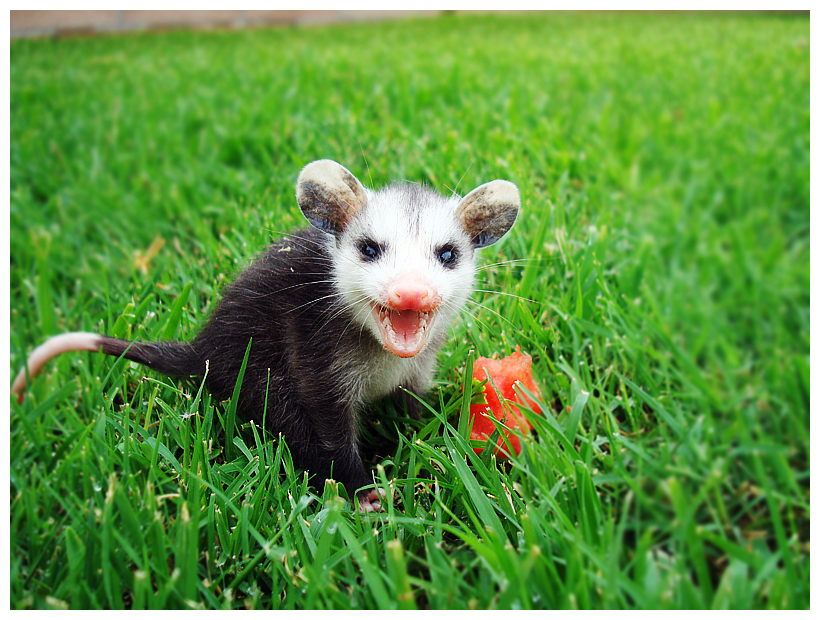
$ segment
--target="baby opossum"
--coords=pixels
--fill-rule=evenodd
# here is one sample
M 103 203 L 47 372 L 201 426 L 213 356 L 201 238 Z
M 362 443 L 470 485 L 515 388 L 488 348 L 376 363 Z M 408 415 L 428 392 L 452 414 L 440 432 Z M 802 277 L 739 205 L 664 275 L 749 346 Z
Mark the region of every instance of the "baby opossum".
M 475 274 L 475 250 L 498 241 L 515 223 L 520 203 L 517 186 L 498 179 L 480 186 L 463 198 L 447 198 L 416 184 L 394 184 L 375 192 L 364 188 L 353 174 L 335 161 L 321 160 L 308 164 L 298 176 L 296 194 L 298 204 L 311 227 L 275 243 L 224 291 L 223 298 L 198 336 L 191 343 L 171 342 L 136 343 L 89 333 L 71 333 L 53 337 L 33 352 L 26 367 L 29 376 L 35 375 L 50 358 L 67 351 L 85 350 L 120 356 L 174 377 L 206 377 L 207 388 L 220 399 L 231 396 L 250 340 L 251 346 L 237 408 L 244 418 L 265 416 L 270 433 L 284 435 L 296 464 L 310 471 L 318 488 L 331 476 L 357 495 L 362 511 L 380 510 L 381 496 L 377 490 L 362 488 L 373 484 L 356 447 L 358 415 L 368 402 L 387 396 L 418 418 L 418 403 L 401 388 L 421 394 L 432 380 L 437 352 L 447 338 L 448 328 L 469 297 Z M 13 383 L 12 392 L 21 396 L 27 376 L 24 368 Z

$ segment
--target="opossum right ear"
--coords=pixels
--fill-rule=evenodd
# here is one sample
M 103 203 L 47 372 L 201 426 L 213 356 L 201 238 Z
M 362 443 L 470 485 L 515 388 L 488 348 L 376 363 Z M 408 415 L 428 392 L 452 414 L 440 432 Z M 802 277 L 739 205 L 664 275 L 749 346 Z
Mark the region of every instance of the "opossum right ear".
M 310 223 L 321 230 L 337 235 L 343 232 L 351 218 L 367 204 L 367 199 L 365 189 L 354 175 L 341 165 L 331 160 L 317 160 L 305 166 L 298 178 L 296 186 L 296 197 L 301 210 Z
M 472 191 L 460 201 L 456 208 L 456 215 L 461 222 L 465 230 L 471 236 L 474 247 L 484 247 L 492 244 L 499 240 L 512 226 L 516 220 L 520 205 L 520 196 L 517 186 L 509 181 L 495 180 L 480 186 Z

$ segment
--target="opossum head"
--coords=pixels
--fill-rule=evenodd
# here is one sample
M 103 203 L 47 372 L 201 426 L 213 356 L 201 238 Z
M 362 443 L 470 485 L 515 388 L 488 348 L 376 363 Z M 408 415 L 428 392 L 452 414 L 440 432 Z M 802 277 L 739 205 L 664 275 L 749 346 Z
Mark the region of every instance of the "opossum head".
M 471 292 L 475 273 L 475 251 L 500 239 L 514 224 L 520 203 L 517 187 L 510 182 L 497 180 L 481 185 L 463 198 L 444 197 L 417 184 L 395 184 L 377 191 L 366 190 L 351 172 L 331 160 L 319 160 L 303 168 L 297 183 L 297 200 L 303 213 L 312 225 L 332 235 L 330 246 L 336 290 L 359 324 L 370 331 L 388 352 L 403 358 L 413 357 L 444 332 L 463 306 Z

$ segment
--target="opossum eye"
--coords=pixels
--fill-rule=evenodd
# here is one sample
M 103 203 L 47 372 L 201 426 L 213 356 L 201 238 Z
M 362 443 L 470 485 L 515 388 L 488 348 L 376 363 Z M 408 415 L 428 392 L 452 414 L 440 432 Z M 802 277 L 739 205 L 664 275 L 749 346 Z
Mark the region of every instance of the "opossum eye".
M 363 259 L 370 261 L 374 261 L 378 259 L 384 249 L 377 243 L 369 239 L 364 239 L 359 244 L 359 250 Z
M 445 245 L 440 248 L 438 253 L 438 257 L 442 265 L 449 267 L 454 267 L 456 262 L 457 256 L 457 252 L 455 247 L 451 245 Z

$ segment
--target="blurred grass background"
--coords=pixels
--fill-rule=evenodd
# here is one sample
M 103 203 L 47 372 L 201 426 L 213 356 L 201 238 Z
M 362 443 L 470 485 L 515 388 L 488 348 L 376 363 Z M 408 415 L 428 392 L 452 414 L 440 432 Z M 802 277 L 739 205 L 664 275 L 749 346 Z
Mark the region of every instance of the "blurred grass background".
M 82 353 L 55 360 L 11 414 L 11 595 L 13 607 L 506 608 L 796 608 L 809 606 L 809 18 L 767 14 L 592 14 L 462 15 L 387 23 L 233 32 L 175 32 L 63 40 L 20 40 L 11 42 L 10 267 L 12 373 L 36 344 L 61 331 L 88 330 L 144 339 L 193 337 L 222 286 L 277 234 L 302 225 L 292 189 L 300 167 L 317 158 L 334 158 L 372 187 L 403 178 L 462 193 L 491 178 L 510 178 L 522 190 L 523 212 L 511 235 L 486 251 L 479 289 L 516 295 L 481 293 L 445 351 L 425 424 L 416 428 L 377 408 L 380 424 L 366 428 L 366 453 L 395 494 L 387 513 L 363 518 L 338 502 L 345 489 L 311 489 L 290 465 L 282 442 L 268 442 L 246 425 L 232 452 L 223 451 L 225 406 L 133 365 Z M 518 342 L 532 356 L 547 414 L 519 458 L 504 464 L 477 457 L 457 432 L 464 365 L 469 354 L 508 354 Z

